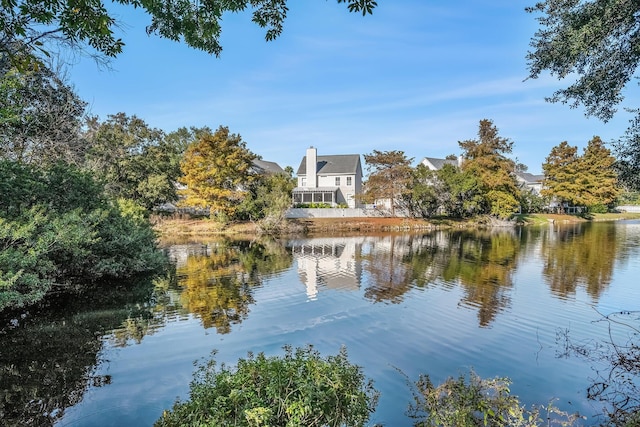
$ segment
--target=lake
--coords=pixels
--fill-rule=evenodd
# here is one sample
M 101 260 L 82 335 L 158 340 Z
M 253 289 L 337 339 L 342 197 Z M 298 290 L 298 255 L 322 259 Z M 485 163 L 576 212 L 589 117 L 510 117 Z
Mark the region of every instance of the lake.
M 392 427 L 413 425 L 405 410 L 412 401 L 411 383 L 427 373 L 435 383 L 473 371 L 483 377 L 507 376 L 512 380 L 511 390 L 525 405 L 554 403 L 559 409 L 587 416 L 584 425 L 596 425 L 601 408 L 586 395 L 597 374 L 593 363 L 567 351 L 567 336 L 573 344 L 607 341 L 609 323 L 602 321 L 603 314 L 637 323 L 640 306 L 640 220 L 614 223 L 552 224 L 548 226 L 481 231 L 435 231 L 427 233 L 305 238 L 248 241 L 229 238 L 206 238 L 196 241 L 164 243 L 174 267 L 164 276 L 141 281 L 135 286 L 98 284 L 93 291 L 72 297 L 61 295 L 45 306 L 9 318 L 0 332 L 0 413 L 4 425 L 109 426 L 149 426 L 179 398 L 187 398 L 195 362 L 216 352 L 215 360 L 232 364 L 249 351 L 283 355 L 283 345 L 312 345 L 324 355 L 335 355 L 344 344 L 351 362 L 360 365 L 382 395 L 370 422 Z M 624 337 L 628 330 L 614 329 L 614 338 Z

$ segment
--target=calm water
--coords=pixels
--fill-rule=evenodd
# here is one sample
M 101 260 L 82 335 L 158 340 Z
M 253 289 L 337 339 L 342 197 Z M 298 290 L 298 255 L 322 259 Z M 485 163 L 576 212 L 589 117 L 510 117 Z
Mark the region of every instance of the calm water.
M 93 291 L 79 297 L 58 299 L 50 306 L 13 318 L 0 332 L 0 410 L 3 425 L 110 426 L 149 426 L 179 397 L 187 399 L 194 361 L 218 350 L 217 360 L 232 363 L 248 351 L 281 354 L 283 345 L 302 346 L 311 343 L 324 354 L 335 354 L 345 344 L 352 362 L 362 366 L 382 395 L 372 422 L 391 426 L 412 426 L 412 421 L 404 414 L 413 397 L 406 380 L 415 381 L 421 373 L 429 374 L 435 383 L 473 370 L 483 377 L 508 376 L 513 380 L 512 391 L 526 404 L 544 404 L 553 399 L 559 408 L 588 416 L 586 426 L 597 423 L 598 407 L 585 396 L 594 374 L 591 364 L 577 357 L 562 357 L 564 331 L 576 342 L 606 338 L 606 325 L 599 316 L 623 310 L 640 310 L 640 221 L 614 224 L 571 225 L 478 232 L 436 232 L 424 234 L 298 239 L 275 241 L 205 240 L 166 246 L 176 268 L 171 274 L 131 287 L 122 286 L 109 293 Z

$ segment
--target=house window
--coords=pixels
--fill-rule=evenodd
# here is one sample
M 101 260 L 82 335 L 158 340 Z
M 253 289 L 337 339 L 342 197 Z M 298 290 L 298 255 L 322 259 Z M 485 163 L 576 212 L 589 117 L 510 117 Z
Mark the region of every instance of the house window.
M 304 178 L 301 178 L 301 187 L 306 187 L 306 178 L 302 177 Z
M 352 177 L 346 177 L 346 184 L 347 186 L 351 186 L 352 184 Z
M 336 177 L 335 180 L 335 186 L 340 186 L 340 177 Z

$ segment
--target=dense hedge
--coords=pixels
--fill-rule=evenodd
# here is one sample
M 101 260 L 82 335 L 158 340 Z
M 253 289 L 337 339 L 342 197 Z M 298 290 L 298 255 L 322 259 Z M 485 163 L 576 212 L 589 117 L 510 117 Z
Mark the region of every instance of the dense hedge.
M 111 201 L 104 197 L 101 185 L 88 174 L 72 166 L 60 164 L 47 168 L 38 168 L 4 160 L 0 162 L 0 278 L 0 310 L 20 307 L 37 302 L 53 289 L 64 290 L 105 277 L 120 278 L 155 269 L 162 264 L 163 255 L 157 250 L 153 231 L 139 208 L 128 201 Z

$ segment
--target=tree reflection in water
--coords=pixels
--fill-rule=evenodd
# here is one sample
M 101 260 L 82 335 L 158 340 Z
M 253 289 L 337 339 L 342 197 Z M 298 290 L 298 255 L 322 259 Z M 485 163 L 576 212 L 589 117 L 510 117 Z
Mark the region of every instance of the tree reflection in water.
M 378 302 L 385 301 L 397 303 L 403 300 L 405 293 L 415 287 L 442 286 L 449 289 L 459 283 L 465 290 L 465 296 L 461 303 L 479 309 L 479 322 L 481 326 L 488 326 L 499 311 L 509 304 L 509 298 L 506 290 L 512 286 L 512 275 L 515 269 L 520 246 L 514 230 L 500 230 L 479 232 L 468 231 L 460 232 L 436 232 L 425 235 L 411 235 L 391 236 L 374 242 L 372 250 L 360 258 L 366 261 L 365 268 L 371 276 L 370 284 L 365 291 L 365 297 Z
M 253 288 L 260 286 L 264 277 L 290 267 L 293 258 L 281 245 L 274 241 L 249 241 L 226 239 L 221 239 L 205 246 L 204 253 L 189 255 L 177 269 L 178 283 L 181 289 L 179 300 L 182 308 L 198 317 L 205 328 L 215 327 L 217 332 L 223 334 L 230 333 L 232 325 L 237 324 L 247 317 L 250 305 L 254 303 Z
M 510 303 L 515 273 L 520 263 L 537 263 L 554 296 L 566 299 L 582 285 L 593 300 L 597 300 L 612 280 L 615 264 L 636 253 L 639 239 L 629 244 L 621 227 L 584 224 L 491 231 L 436 231 L 424 234 L 346 237 L 290 240 L 286 247 L 275 240 L 253 241 L 220 239 L 204 243 L 171 246 L 167 251 L 174 260 L 175 268 L 162 277 L 140 283 L 136 286 L 100 287 L 79 297 L 60 297 L 44 307 L 6 319 L 0 332 L 0 417 L 4 426 L 51 425 L 63 416 L 65 409 L 80 401 L 88 388 L 107 385 L 112 379 L 96 374 L 104 344 L 119 347 L 136 344 L 172 320 L 196 316 L 205 328 L 215 328 L 218 333 L 225 334 L 249 315 L 256 289 L 269 277 L 291 269 L 295 258 L 300 279 L 310 298 L 317 298 L 320 292 L 331 290 L 358 292 L 374 303 L 401 303 L 414 288 L 461 289 L 460 305 L 477 309 L 479 326 L 487 328 Z
M 602 292 L 611 282 L 614 268 L 622 240 L 617 237 L 618 227 L 601 227 L 596 224 L 574 224 L 555 226 L 547 230 L 548 236 L 542 240 L 542 251 L 545 261 L 543 274 L 553 293 L 563 298 L 567 298 L 574 294 L 578 286 L 584 286 L 586 291 L 593 300 L 597 301 Z
M 114 329 L 120 329 L 123 324 L 128 325 L 121 334 L 121 341 L 140 340 L 141 336 L 155 330 L 147 309 L 147 302 L 152 298 L 153 284 L 151 279 L 131 285 L 98 286 L 80 295 L 68 295 L 49 300 L 48 305 L 33 308 L 23 313 L 5 313 L 0 334 L 0 418 L 3 426 L 51 426 L 64 415 L 65 409 L 78 403 L 90 386 L 99 387 L 110 383 L 110 376 L 96 376 L 96 369 L 101 361 L 99 355 L 104 345 L 103 336 Z

